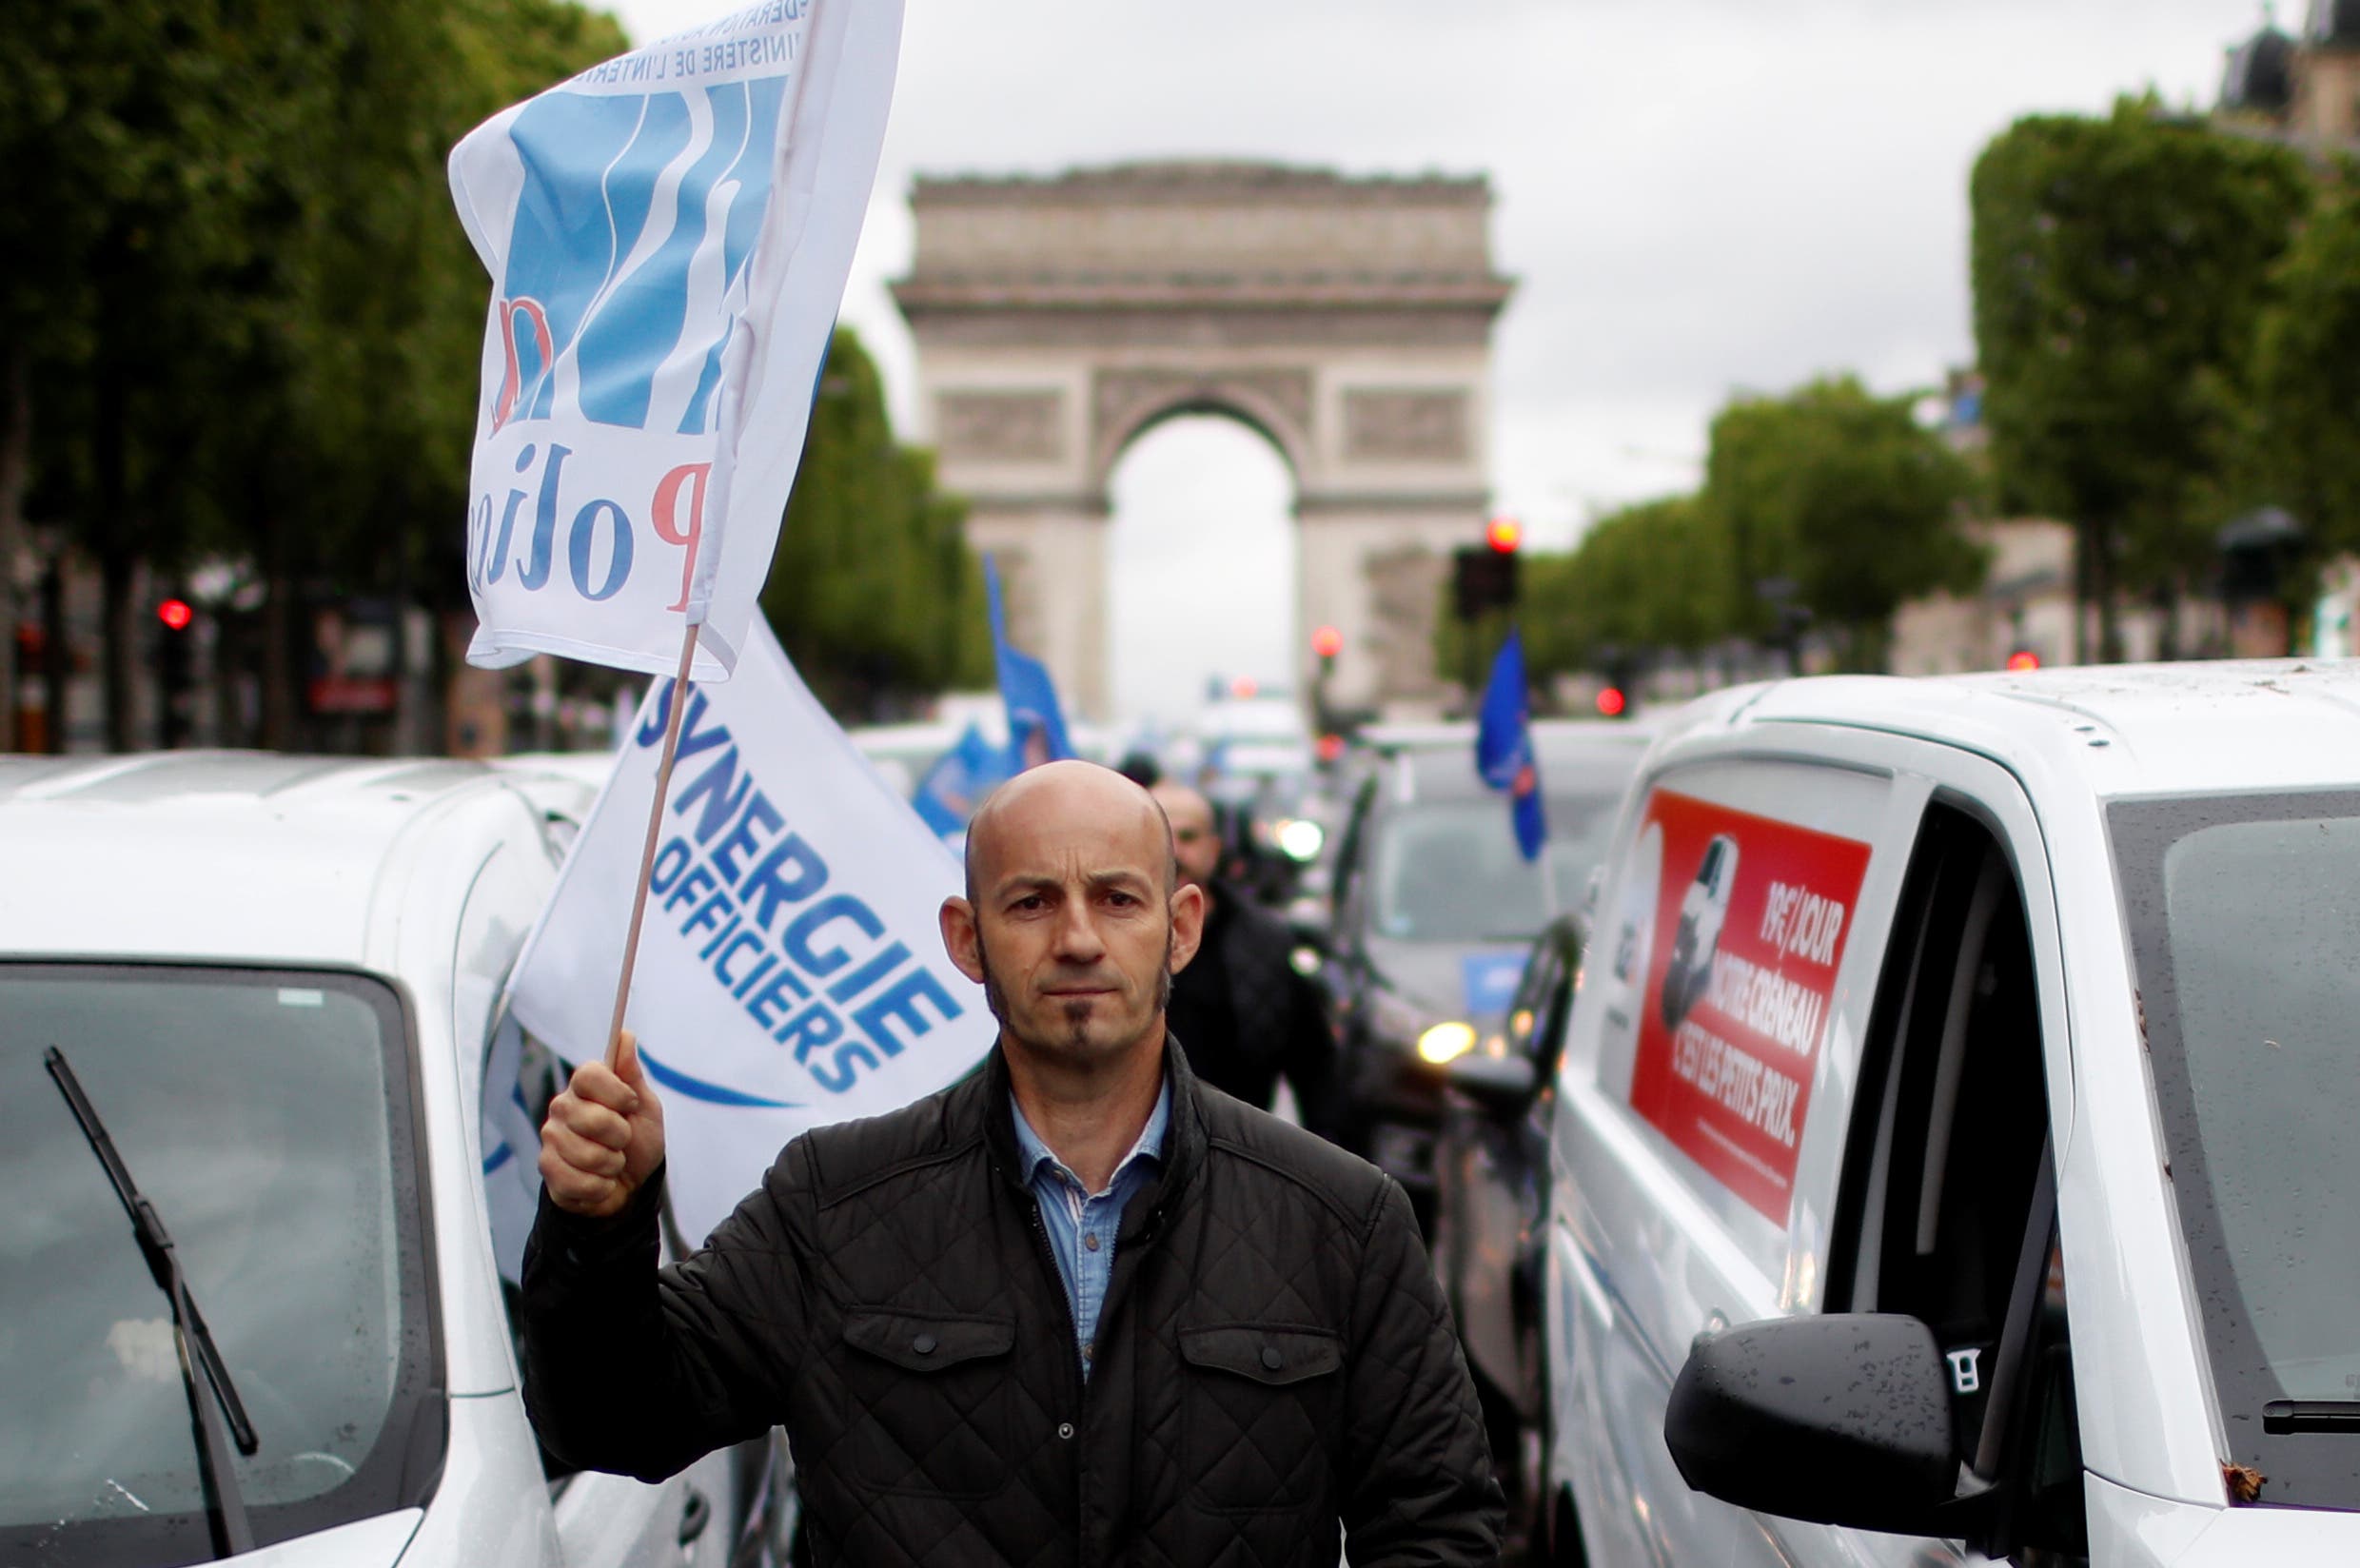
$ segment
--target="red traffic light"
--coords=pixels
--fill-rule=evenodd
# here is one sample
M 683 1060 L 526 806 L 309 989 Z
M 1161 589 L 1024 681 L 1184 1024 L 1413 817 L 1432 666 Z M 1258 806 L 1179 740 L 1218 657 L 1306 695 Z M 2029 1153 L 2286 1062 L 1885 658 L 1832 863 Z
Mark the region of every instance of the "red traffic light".
M 1322 625 L 1313 632 L 1310 644 L 1315 655 L 1322 658 L 1332 658 L 1340 653 L 1344 640 L 1340 630 L 1332 625 Z
M 189 626 L 193 619 L 193 610 L 187 602 L 177 598 L 167 598 L 159 603 L 157 610 L 158 617 L 167 628 L 176 632 L 184 630 Z
M 1600 714 L 1608 717 L 1620 716 L 1626 709 L 1626 697 L 1622 690 L 1613 686 L 1605 686 L 1600 690 L 1595 698 L 1596 707 Z
M 2012 672 L 2028 672 L 2039 669 L 2041 662 L 2037 654 L 2028 649 L 2017 649 L 2007 657 L 2005 668 Z
M 1342 735 L 1331 732 L 1320 735 L 1315 744 L 1315 755 L 1322 764 L 1332 764 L 1342 757 L 1346 749 L 1346 741 Z
M 1522 530 L 1520 521 L 1510 516 L 1494 517 L 1486 525 L 1485 536 L 1486 542 L 1493 551 L 1504 554 L 1515 553 L 1521 545 Z

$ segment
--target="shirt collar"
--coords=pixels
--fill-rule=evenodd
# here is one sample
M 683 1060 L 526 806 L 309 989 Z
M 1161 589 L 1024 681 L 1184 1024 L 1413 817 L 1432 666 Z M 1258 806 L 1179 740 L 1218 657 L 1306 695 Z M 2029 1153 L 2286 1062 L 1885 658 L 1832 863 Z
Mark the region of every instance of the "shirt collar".
M 1116 1168 L 1108 1185 L 1109 1191 L 1134 1161 L 1160 1162 L 1170 1117 L 1171 1087 L 1169 1071 L 1165 1072 L 1157 1100 L 1136 1142 Z M 1011 1088 L 1010 1101 L 1014 1131 L 1028 1181 L 1038 1177 L 1044 1166 L 1080 1184 L 1032 1127 Z

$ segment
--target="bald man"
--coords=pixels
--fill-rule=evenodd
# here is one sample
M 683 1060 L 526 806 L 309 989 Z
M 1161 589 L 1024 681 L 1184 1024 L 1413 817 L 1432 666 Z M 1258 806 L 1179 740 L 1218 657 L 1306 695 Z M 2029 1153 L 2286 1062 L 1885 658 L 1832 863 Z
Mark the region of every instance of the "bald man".
M 542 1127 L 543 1198 L 522 1281 L 526 1401 L 546 1448 L 563 1461 L 658 1480 L 721 1447 L 784 1425 L 796 1455 L 807 1562 L 817 1565 L 1335 1564 L 1341 1544 L 1356 1566 L 1495 1563 L 1504 1515 L 1471 1384 L 1403 1192 L 1370 1166 L 1198 1084 L 1183 1053 L 1166 1049 L 1165 1002 L 1203 931 L 1204 892 L 1176 875 L 1167 820 L 1145 791 L 1108 769 L 1064 761 L 1024 773 L 992 795 L 968 828 L 967 894 L 944 902 L 941 932 L 954 963 L 984 986 L 1001 1031 L 981 1070 L 898 1113 L 800 1136 L 695 1256 L 657 1268 L 663 1149 L 660 1107 L 635 1059 L 580 1068 Z
M 1170 825 L 1175 861 L 1182 880 L 1201 890 L 1207 906 L 1198 955 L 1175 979 L 1168 1013 L 1169 1027 L 1199 1078 L 1257 1107 L 1269 1108 L 1282 1075 L 1290 1084 L 1307 1125 L 1325 1131 L 1329 1099 L 1333 1048 L 1320 996 L 1288 962 L 1296 940 L 1288 927 L 1218 874 L 1223 846 L 1211 802 L 1186 784 L 1163 780 L 1150 790 Z

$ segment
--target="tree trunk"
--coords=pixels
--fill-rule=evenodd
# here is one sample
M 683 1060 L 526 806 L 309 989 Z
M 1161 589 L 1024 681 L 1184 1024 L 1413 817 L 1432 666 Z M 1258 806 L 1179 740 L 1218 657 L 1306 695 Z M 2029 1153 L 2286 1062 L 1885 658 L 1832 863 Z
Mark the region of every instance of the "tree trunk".
M 131 605 L 135 559 L 128 525 L 128 394 L 122 370 L 103 353 L 96 404 L 95 458 L 98 516 L 91 535 L 97 539 L 102 589 L 101 623 L 105 731 L 108 750 L 121 754 L 135 749 L 133 715 L 135 673 Z
M 2094 522 L 2090 533 L 2089 586 L 2097 613 L 2098 642 L 2097 658 L 2101 663 L 2118 663 L 2123 659 L 2112 555 L 2113 530 L 2111 519 Z
M 2091 560 L 2094 551 L 2094 525 L 2085 520 L 2075 525 L 2074 532 L 2074 601 L 2072 657 L 2075 665 L 2089 663 L 2088 613 L 2093 600 Z
M 30 436 L 30 409 L 25 363 L 19 353 L 0 351 L 0 752 L 14 751 L 19 745 L 17 633 L 21 618 L 15 573 L 23 539 L 22 506 L 29 477 Z
M 50 755 L 63 755 L 67 749 L 67 702 L 70 666 L 65 601 L 65 552 L 62 547 L 51 553 L 41 583 L 44 724 L 44 750 Z
M 132 597 L 136 580 L 132 553 L 117 544 L 106 550 L 101 561 L 103 659 L 107 745 L 109 752 L 124 753 L 139 749 L 135 726 L 136 666 L 134 640 L 139 628 L 133 613 Z
M 262 605 L 260 664 L 262 746 L 268 751 L 294 750 L 296 719 L 292 651 L 293 622 L 293 585 L 288 564 L 285 522 L 258 485 L 255 497 L 263 537 L 264 601 Z

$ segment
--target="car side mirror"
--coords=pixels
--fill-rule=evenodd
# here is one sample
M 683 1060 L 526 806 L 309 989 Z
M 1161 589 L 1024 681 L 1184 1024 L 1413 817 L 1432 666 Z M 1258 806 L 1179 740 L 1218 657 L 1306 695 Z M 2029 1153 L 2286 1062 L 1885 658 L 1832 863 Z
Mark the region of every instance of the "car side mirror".
M 1960 1466 L 1953 1449 L 1953 1418 L 1943 1358 L 1932 1331 L 1916 1318 L 1893 1314 L 1840 1314 L 1776 1319 L 1734 1327 L 1696 1343 L 1672 1389 L 1664 1421 L 1664 1441 L 1690 1487 L 1739 1506 L 1777 1517 L 1882 1532 L 1958 1536 L 1970 1521 L 1961 1517 L 1976 1499 L 1957 1498 Z
M 1446 1084 L 1487 1110 L 1509 1116 L 1521 1114 L 1530 1103 L 1539 1088 L 1538 1069 L 1529 1058 L 1516 1054 L 1495 1056 L 1469 1050 L 1446 1064 L 1442 1072 Z

